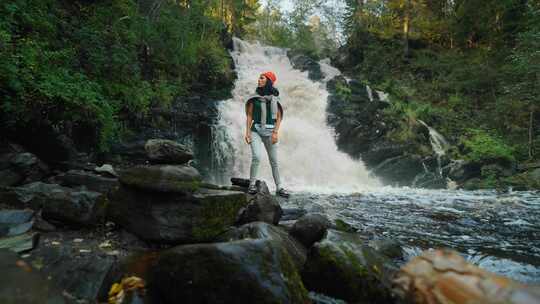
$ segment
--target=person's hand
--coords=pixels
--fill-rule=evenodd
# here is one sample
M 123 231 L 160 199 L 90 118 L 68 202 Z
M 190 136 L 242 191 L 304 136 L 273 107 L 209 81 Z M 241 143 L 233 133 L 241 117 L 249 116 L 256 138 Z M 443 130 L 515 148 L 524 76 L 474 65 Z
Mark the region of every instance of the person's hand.
M 246 143 L 249 144 L 251 143 L 251 135 L 250 133 L 246 133 L 244 137 Z
M 278 134 L 277 132 L 273 132 L 272 135 L 272 139 L 271 137 L 272 143 L 273 144 L 274 144 L 278 142 Z

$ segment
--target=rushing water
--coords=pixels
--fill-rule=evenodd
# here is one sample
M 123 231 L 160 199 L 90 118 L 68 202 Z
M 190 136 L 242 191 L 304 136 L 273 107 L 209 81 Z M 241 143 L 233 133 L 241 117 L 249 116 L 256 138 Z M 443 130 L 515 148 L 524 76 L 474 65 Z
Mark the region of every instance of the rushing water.
M 341 219 L 357 228 L 359 232 L 374 237 L 386 237 L 396 239 L 403 243 L 409 258 L 428 248 L 450 247 L 458 250 L 472 262 L 484 268 L 524 282 L 540 283 L 540 192 L 517 192 L 502 194 L 486 191 L 430 190 L 381 187 L 377 180 L 371 177 L 361 161 L 356 161 L 336 149 L 333 130 L 326 125 L 326 106 L 328 93 L 325 88 L 325 82 L 340 73 L 326 62 L 321 62 L 321 69 L 326 76 L 322 82 L 309 81 L 306 73 L 293 69 L 284 50 L 250 43 L 235 39 L 235 49 L 232 53 L 238 75 L 232 99 L 220 103 L 220 120 L 214 131 L 214 168 L 219 168 L 214 173 L 216 183 L 227 184 L 230 177 L 248 177 L 250 158 L 249 146 L 242 141 L 245 128 L 244 102 L 254 91 L 258 75 L 263 71 L 272 70 L 278 75 L 277 86 L 280 90 L 285 110 L 285 118 L 282 125 L 279 152 L 281 174 L 287 186 L 295 191 L 290 199 L 281 202 L 284 208 L 301 208 L 311 212 L 322 212 L 332 219 Z M 270 170 L 267 162 L 262 162 L 262 178 L 272 185 Z M 431 129 L 430 133 L 439 140 L 440 152 L 444 150 L 444 144 Z M 376 90 L 378 97 L 388 100 L 388 96 Z

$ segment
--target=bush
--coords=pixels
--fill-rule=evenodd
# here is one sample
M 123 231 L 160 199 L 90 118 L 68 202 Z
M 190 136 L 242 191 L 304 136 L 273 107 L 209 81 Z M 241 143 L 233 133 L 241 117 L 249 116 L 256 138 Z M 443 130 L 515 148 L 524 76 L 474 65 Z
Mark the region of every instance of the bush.
M 462 137 L 460 141 L 464 148 L 462 153 L 464 158 L 473 162 L 480 163 L 485 163 L 495 161 L 514 162 L 513 149 L 509 146 L 500 138 L 490 134 L 486 131 L 479 129 L 468 129 L 466 135 Z

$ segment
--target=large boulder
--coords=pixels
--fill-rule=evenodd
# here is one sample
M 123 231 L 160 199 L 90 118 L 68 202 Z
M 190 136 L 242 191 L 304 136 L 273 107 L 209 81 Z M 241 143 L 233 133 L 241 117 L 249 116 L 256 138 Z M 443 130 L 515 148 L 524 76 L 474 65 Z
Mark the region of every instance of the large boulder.
M 140 165 L 121 171 L 119 179 L 122 184 L 134 188 L 149 191 L 176 193 L 191 193 L 199 187 L 201 179 L 199 172 L 193 167 L 181 165 Z
M 271 195 L 266 183 L 261 181 L 257 181 L 257 194 L 250 196 L 249 204 L 244 208 L 239 218 L 238 223 L 241 224 L 259 221 L 276 225 L 278 224 L 283 213 L 282 209 L 275 197 Z
M 364 240 L 357 235 L 329 229 L 323 240 L 313 245 L 308 253 L 308 258 L 302 272 L 302 279 L 308 289 L 341 299 L 355 303 L 361 302 L 380 303 L 388 303 L 392 302 L 390 290 L 390 278 L 397 268 L 390 259 L 368 246 Z
M 76 190 L 55 184 L 48 184 L 40 182 L 37 182 L 17 187 L 7 187 L 0 191 L 0 200 L 4 203 L 18 208 L 27 207 L 36 210 L 42 210 L 42 215 L 45 220 L 58 221 L 68 224 L 79 225 L 92 225 L 97 223 L 105 214 L 105 207 L 107 203 L 107 198 L 102 194 L 97 192 L 82 190 Z
M 34 268 L 20 258 L 14 253 L 0 248 L 0 267 L 2 274 L 0 277 L 0 303 L 7 304 L 59 304 L 66 303 L 59 290 L 45 277 L 36 272 Z
M 247 198 L 244 192 L 200 188 L 191 193 L 166 192 L 152 191 L 124 185 L 112 193 L 108 211 L 109 218 L 119 224 L 127 230 L 142 239 L 149 242 L 173 244 L 207 242 L 212 240 L 225 231 L 236 222 L 239 210 L 247 205 Z
M 176 142 L 171 140 L 161 139 L 152 139 L 147 141 L 144 148 L 150 161 L 157 163 L 178 164 L 182 164 L 186 163 L 193 158 L 193 153 L 185 146 Z
M 151 293 L 162 303 L 177 303 L 181 299 L 181 303 L 310 303 L 309 298 L 291 258 L 279 242 L 267 239 L 252 239 L 221 243 L 188 245 L 180 246 L 167 250 L 161 254 L 152 270 L 149 287 Z
M 416 176 L 424 171 L 421 157 L 416 155 L 404 155 L 391 158 L 386 160 L 373 169 L 373 174 L 382 179 L 385 183 L 394 185 L 405 186 L 411 186 L 413 183 Z
M 302 244 L 308 248 L 316 242 L 320 241 L 324 236 L 327 230 L 331 226 L 331 222 L 323 215 L 319 214 L 307 214 L 294 223 L 289 233 L 302 243 Z
M 240 227 L 233 227 L 223 235 L 219 237 L 219 241 L 227 242 L 248 239 L 266 239 L 275 241 L 281 244 L 282 247 L 286 249 L 296 266 L 300 269 L 302 268 L 306 260 L 306 248 L 300 243 L 281 228 L 276 226 L 261 222 L 254 222 L 252 223 L 246 224 Z

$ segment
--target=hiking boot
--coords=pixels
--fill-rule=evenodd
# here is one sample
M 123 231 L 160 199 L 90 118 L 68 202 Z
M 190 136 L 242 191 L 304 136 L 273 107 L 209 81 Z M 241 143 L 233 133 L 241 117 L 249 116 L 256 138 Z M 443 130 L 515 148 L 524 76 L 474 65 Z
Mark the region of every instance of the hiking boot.
M 276 195 L 286 198 L 288 198 L 290 195 L 288 191 L 283 188 L 280 188 L 280 189 L 276 191 Z
M 257 189 L 256 185 L 254 184 L 250 185 L 249 184 L 248 193 L 251 194 L 256 194 L 258 192 Z

